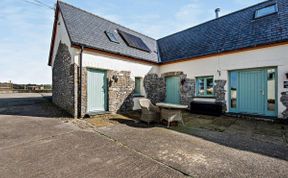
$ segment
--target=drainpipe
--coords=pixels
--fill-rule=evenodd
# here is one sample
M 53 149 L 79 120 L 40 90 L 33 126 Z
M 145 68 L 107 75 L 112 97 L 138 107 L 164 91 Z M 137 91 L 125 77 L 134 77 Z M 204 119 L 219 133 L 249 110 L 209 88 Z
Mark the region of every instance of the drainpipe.
M 79 87 L 80 85 L 79 90 L 79 103 L 78 108 L 79 114 L 79 118 L 81 118 L 82 112 L 82 59 L 84 47 L 82 45 L 81 47 L 80 54 L 79 63 L 80 67 L 78 68 L 80 68 L 79 73 L 80 77 L 79 75 Z

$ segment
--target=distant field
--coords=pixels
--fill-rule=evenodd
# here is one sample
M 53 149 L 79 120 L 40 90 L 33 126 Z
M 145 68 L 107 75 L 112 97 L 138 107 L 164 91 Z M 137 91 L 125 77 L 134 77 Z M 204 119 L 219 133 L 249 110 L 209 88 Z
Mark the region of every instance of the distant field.
M 25 90 L 21 89 L 23 90 L 19 89 L 21 90 L 0 90 L 0 94 L 16 93 L 52 93 L 52 90 Z

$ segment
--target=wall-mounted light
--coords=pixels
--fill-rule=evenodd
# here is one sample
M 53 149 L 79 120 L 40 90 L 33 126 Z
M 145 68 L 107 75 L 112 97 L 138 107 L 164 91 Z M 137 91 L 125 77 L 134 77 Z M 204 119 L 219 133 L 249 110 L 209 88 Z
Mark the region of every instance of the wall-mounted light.
M 219 70 L 217 70 L 219 77 L 221 77 L 221 71 Z

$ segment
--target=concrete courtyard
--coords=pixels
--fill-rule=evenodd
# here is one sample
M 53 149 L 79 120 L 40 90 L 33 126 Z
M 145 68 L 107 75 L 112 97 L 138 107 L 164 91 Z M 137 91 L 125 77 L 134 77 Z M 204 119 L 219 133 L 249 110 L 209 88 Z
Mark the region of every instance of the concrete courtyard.
M 174 127 L 168 129 L 161 125 L 147 126 L 132 119 L 120 115 L 96 117 L 82 121 L 69 118 L 66 113 L 51 104 L 49 95 L 31 94 L 11 94 L 7 95 L 0 95 L 0 177 L 184 177 L 188 176 L 195 177 L 288 177 L 288 162 L 287 125 L 265 122 L 222 117 L 218 118 L 186 114 L 185 118 L 186 127 Z

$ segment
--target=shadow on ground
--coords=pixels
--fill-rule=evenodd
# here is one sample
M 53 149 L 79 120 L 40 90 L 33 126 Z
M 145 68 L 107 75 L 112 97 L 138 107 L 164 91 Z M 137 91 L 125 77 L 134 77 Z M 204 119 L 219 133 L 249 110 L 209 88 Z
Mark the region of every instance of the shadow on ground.
M 194 115 L 186 112 L 184 115 L 185 126 L 172 126 L 170 129 L 181 133 L 193 136 L 212 142 L 239 150 L 252 152 L 288 161 L 288 126 L 285 124 L 263 121 L 243 119 L 223 116 L 221 117 L 206 116 L 200 115 Z M 138 128 L 165 127 L 165 125 L 156 123 L 149 125 L 139 121 L 140 113 L 138 112 L 134 112 L 124 115 L 127 117 L 132 119 L 130 120 L 113 118 L 112 120 L 128 126 Z
M 52 97 L 50 96 L 43 96 L 39 94 L 28 94 L 32 96 L 24 96 L 24 94 L 23 93 L 23 97 L 13 97 L 13 95 L 12 94 L 10 98 L 9 95 L 1 96 L 0 99 L 0 115 L 9 115 L 22 116 L 43 117 L 58 118 L 63 117 L 68 118 L 66 117 L 71 117 L 68 113 L 60 109 L 52 103 Z

